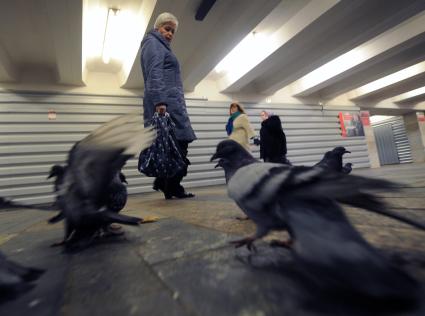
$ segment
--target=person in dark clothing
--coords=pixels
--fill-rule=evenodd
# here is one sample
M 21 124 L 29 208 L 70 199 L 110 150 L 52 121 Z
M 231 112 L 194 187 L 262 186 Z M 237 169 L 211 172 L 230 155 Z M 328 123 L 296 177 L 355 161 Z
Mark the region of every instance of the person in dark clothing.
M 176 57 L 171 50 L 170 45 L 178 26 L 178 22 L 176 17 L 170 13 L 164 12 L 157 17 L 154 25 L 154 29 L 148 32 L 141 45 L 141 63 L 144 80 L 144 102 L 143 102 L 145 122 L 149 121 L 155 112 L 163 113 L 168 112 L 175 125 L 175 137 L 179 148 L 183 157 L 188 164 L 191 163 L 187 160 L 188 146 L 189 143 L 196 139 L 187 111 L 184 96 L 179 63 Z M 187 173 L 187 169 L 171 178 L 156 178 L 153 185 L 153 189 L 162 191 L 166 199 L 177 198 L 187 198 L 195 196 L 185 191 L 184 187 L 180 183 L 183 178 Z
M 275 115 L 269 111 L 262 111 L 260 115 L 263 121 L 262 121 L 260 133 L 260 157 L 266 162 L 290 164 L 286 157 L 287 152 L 286 137 L 282 127 L 281 121 L 279 116 Z

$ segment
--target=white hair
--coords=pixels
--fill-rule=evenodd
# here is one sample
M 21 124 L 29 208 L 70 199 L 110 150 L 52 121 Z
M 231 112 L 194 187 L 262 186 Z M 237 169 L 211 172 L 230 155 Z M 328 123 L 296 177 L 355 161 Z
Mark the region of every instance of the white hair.
M 164 24 L 168 22 L 173 22 L 176 26 L 176 31 L 178 26 L 178 21 L 176 17 L 172 14 L 167 12 L 164 12 L 159 15 L 158 16 L 154 24 L 154 29 L 158 29 L 159 28 Z

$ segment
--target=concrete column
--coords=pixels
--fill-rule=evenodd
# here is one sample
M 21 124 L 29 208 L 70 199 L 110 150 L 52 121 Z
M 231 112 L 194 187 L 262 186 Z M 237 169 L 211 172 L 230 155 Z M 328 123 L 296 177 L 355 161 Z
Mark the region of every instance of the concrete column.
M 403 117 L 405 125 L 407 135 L 410 144 L 412 156 L 414 162 L 425 162 L 425 121 L 421 121 L 424 114 L 423 112 L 413 112 L 404 115 Z
M 378 154 L 378 151 L 374 134 L 373 127 L 370 125 L 365 125 L 363 126 L 365 134 L 365 135 L 368 151 L 371 167 L 372 168 L 379 168 L 380 166 L 380 162 Z

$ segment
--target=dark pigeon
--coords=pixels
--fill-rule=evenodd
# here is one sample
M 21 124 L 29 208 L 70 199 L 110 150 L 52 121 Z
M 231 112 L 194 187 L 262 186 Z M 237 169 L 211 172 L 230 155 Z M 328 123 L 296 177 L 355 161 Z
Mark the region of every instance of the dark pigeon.
M 50 221 L 65 219 L 65 236 L 63 242 L 68 250 L 76 250 L 89 245 L 100 229 L 114 223 L 133 225 L 138 225 L 143 219 L 117 213 L 117 209 L 123 206 L 125 198 L 113 197 L 111 202 L 110 188 L 117 186 L 120 171 L 128 159 L 132 157 L 151 145 L 156 135 L 155 131 L 150 128 L 145 128 L 142 119 L 143 115 L 139 112 L 133 112 L 116 118 L 98 128 L 73 146 L 68 155 L 66 168 L 57 191 L 56 203 L 61 212 Z M 2 204 L 17 207 L 18 204 L 5 200 Z M 22 207 L 37 208 L 29 205 L 18 205 Z M 109 208 L 112 202 L 113 208 Z
M 127 183 L 125 175 L 120 171 L 112 178 L 110 183 L 105 196 L 105 200 L 101 203 L 105 204 L 108 209 L 113 212 L 118 213 L 124 208 L 127 201 Z M 52 168 L 48 178 L 55 177 L 54 186 L 54 190 L 56 194 L 61 190 L 66 169 L 66 168 L 59 165 L 54 165 Z M 49 223 L 57 223 L 65 218 L 64 214 L 61 210 L 61 212 L 48 220 Z M 54 205 L 60 205 L 60 203 L 56 200 Z M 57 199 L 61 196 L 60 194 L 57 194 Z
M 128 193 L 127 190 L 127 183 L 125 175 L 121 172 L 117 172 L 117 173 L 113 178 L 108 187 L 105 200 L 104 202 L 108 210 L 118 214 L 125 206 L 127 202 Z M 123 233 L 120 228 L 112 225 L 105 225 L 102 229 L 101 234 L 112 235 L 119 235 Z
M 50 211 L 54 210 L 53 208 L 49 206 L 45 206 L 29 205 L 25 204 L 17 203 L 9 199 L 2 197 L 0 197 L 0 209 L 19 209 L 26 208 L 30 209 L 43 210 Z
M 211 160 L 219 159 L 218 165 L 224 168 L 229 195 L 249 218 L 255 222 L 257 229 L 254 235 L 233 242 L 238 247 L 245 245 L 251 250 L 255 240 L 264 236 L 273 230 L 287 230 L 291 239 L 283 244 L 291 248 L 296 261 L 310 271 L 314 271 L 321 276 L 326 284 L 332 284 L 332 288 L 348 290 L 352 293 L 376 300 L 398 300 L 407 304 L 417 302 L 418 284 L 404 272 L 394 267 L 360 235 L 347 218 L 339 203 L 347 204 L 391 217 L 424 230 L 425 226 L 412 220 L 391 212 L 371 192 L 375 190 L 394 190 L 397 186 L 393 183 L 382 180 L 349 175 L 341 177 L 339 173 L 317 167 L 291 166 L 280 164 L 259 162 L 239 144 L 231 140 L 226 140 L 219 143 Z
M 55 201 L 52 206 L 48 206 L 32 205 L 17 203 L 6 198 L 0 197 L 0 209 L 18 209 L 25 208 L 52 211 L 58 208 L 57 196 Z M 54 186 L 54 192 L 56 193 L 60 190 L 63 183 L 64 175 L 67 168 L 60 165 L 54 165 L 51 169 L 49 174 L 48 179 L 54 177 L 55 177 Z M 55 222 L 59 221 L 63 219 L 62 213 L 59 214 L 50 219 L 49 222 Z
M 326 152 L 324 156 L 321 161 L 316 164 L 315 166 L 319 166 L 324 168 L 328 170 L 339 172 L 343 172 L 343 159 L 343 155 L 347 153 L 352 153 L 349 151 L 347 151 L 345 147 L 339 146 L 337 147 L 336 147 L 331 151 Z M 348 168 L 344 170 L 345 171 L 351 170 Z
M 66 165 L 65 167 L 60 165 L 53 165 L 47 178 L 48 179 L 49 179 L 53 177 L 55 178 L 54 183 L 54 192 L 58 192 L 61 188 L 64 181 L 64 178 L 66 170 Z
M 39 278 L 44 272 L 44 270 L 22 266 L 12 261 L 7 259 L 5 255 L 0 252 L 0 303 L 7 300 L 13 299 L 26 292 L 32 289 L 35 285 L 33 282 Z
M 151 129 L 144 128 L 140 113 L 131 113 L 116 118 L 102 126 L 77 143 L 70 151 L 67 163 L 67 167 L 63 182 L 63 188 L 58 193 L 58 200 L 65 219 L 65 236 L 64 241 L 67 248 L 77 248 L 89 244 L 100 228 L 104 227 L 112 223 L 117 223 L 131 225 L 137 225 L 143 220 L 140 218 L 117 214 L 117 204 L 111 210 L 108 206 L 111 187 L 122 181 L 116 179 L 127 160 L 151 145 L 155 137 L 155 132 Z M 123 205 L 123 199 L 119 202 Z
M 127 198 L 128 194 L 126 185 L 127 183 L 125 175 L 121 172 L 118 172 L 111 181 L 107 190 L 107 197 L 105 203 L 107 205 L 108 209 L 118 214 L 125 206 L 127 202 Z
M 344 164 L 344 165 L 341 171 L 343 174 L 347 174 L 351 173 L 352 169 L 352 163 L 348 163 Z
M 57 165 L 53 165 L 47 178 L 47 179 L 54 178 L 55 178 L 54 183 L 54 191 L 56 194 L 56 199 L 53 205 L 53 207 L 57 207 L 61 204 L 58 200 L 60 196 L 58 193 L 62 188 L 66 171 L 66 166 Z M 55 223 L 60 221 L 64 219 L 65 218 L 63 212 L 60 212 L 60 213 L 56 215 L 48 220 L 49 223 Z

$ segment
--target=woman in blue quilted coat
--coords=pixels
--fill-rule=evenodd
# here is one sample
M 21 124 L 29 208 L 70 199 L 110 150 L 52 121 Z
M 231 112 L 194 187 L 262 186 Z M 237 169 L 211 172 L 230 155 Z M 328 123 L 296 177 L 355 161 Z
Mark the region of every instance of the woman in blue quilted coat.
M 154 25 L 154 29 L 149 32 L 141 43 L 141 63 L 144 80 L 144 102 L 143 100 L 145 122 L 149 121 L 155 112 L 163 113 L 168 112 L 175 125 L 175 136 L 182 155 L 186 158 L 188 150 L 188 144 L 196 139 L 186 108 L 180 71 L 180 67 L 177 59 L 171 50 L 170 45 L 178 25 L 178 21 L 176 16 L 166 12 L 159 15 L 156 20 Z M 173 197 L 180 198 L 184 198 L 193 197 L 194 195 L 185 191 L 180 182 L 187 173 L 187 169 L 183 172 L 171 178 L 155 178 L 153 189 L 162 191 L 167 200 Z

